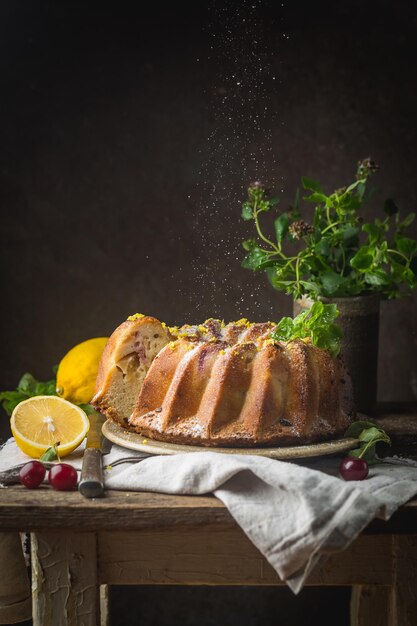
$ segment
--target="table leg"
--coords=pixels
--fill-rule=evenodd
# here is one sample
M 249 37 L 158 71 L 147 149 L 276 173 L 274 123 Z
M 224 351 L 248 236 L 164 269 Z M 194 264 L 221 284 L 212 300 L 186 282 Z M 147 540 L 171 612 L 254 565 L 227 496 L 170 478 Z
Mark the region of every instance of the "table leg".
M 97 572 L 96 534 L 92 533 L 48 532 L 32 534 L 31 539 L 33 618 L 33 626 L 99 626 L 100 620 L 99 586 Z
M 31 619 L 31 602 L 30 585 L 21 543 L 21 539 L 18 532 L 0 532 L 0 624 L 12 624 Z
M 390 618 L 389 622 L 389 626 L 415 626 L 417 623 L 417 535 L 398 535 L 393 537 L 393 553 L 394 583 L 391 589 L 390 598 L 389 614 Z
M 398 535 L 392 537 L 392 586 L 357 585 L 352 588 L 351 607 L 351 626 L 407 626 L 417 626 L 417 536 Z
M 350 608 L 350 622 L 351 626 L 389 626 L 389 618 L 388 614 L 389 598 L 391 587 L 387 587 L 370 585 L 354 585 L 352 589 Z

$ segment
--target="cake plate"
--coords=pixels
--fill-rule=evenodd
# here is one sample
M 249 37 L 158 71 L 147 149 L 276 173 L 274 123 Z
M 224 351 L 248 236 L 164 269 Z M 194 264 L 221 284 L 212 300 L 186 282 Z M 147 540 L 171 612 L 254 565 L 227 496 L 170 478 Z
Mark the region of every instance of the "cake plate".
M 108 419 L 103 426 L 103 434 L 112 442 L 122 447 L 154 455 L 170 455 L 182 453 L 209 451 L 225 454 L 256 455 L 281 460 L 298 459 L 331 455 L 347 451 L 358 446 L 358 440 L 354 438 L 341 438 L 325 442 L 305 445 L 281 447 L 277 446 L 265 447 L 236 448 L 183 445 L 157 441 L 148 438 L 128 431 Z

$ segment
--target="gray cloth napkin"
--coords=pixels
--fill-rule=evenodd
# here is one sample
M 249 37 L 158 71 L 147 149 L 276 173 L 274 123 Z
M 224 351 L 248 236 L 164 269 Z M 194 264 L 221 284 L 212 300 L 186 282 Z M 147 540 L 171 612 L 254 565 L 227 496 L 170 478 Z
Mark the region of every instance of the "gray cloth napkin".
M 352 542 L 366 525 L 377 515 L 387 520 L 397 508 L 417 493 L 417 465 L 380 465 L 372 467 L 367 480 L 347 482 L 335 476 L 294 463 L 283 462 L 257 456 L 227 455 L 207 451 L 171 456 L 149 458 L 107 478 L 106 487 L 112 489 L 150 491 L 174 494 L 203 494 L 212 493 L 222 501 L 243 531 L 295 593 L 299 592 L 313 568 L 331 552 L 343 550 Z M 338 461 L 327 462 L 327 470 L 335 471 Z
M 368 480 L 347 482 L 337 477 L 337 467 L 340 459 L 332 458 L 292 463 L 278 461 L 253 455 L 228 455 L 207 451 L 169 456 L 148 457 L 113 445 L 110 455 L 105 456 L 105 464 L 110 466 L 106 473 L 106 488 L 111 489 L 197 495 L 212 493 L 223 502 L 237 523 L 295 594 L 299 592 L 314 567 L 331 553 L 345 549 L 376 515 L 387 520 L 399 506 L 417 494 L 417 463 L 411 461 L 407 464 L 382 464 L 371 467 Z M 0 453 L 0 470 L 26 458 L 10 440 Z M 111 467 L 111 462 L 124 457 L 136 456 L 140 462 Z M 79 467 L 81 455 L 78 449 L 76 456 L 63 459 Z

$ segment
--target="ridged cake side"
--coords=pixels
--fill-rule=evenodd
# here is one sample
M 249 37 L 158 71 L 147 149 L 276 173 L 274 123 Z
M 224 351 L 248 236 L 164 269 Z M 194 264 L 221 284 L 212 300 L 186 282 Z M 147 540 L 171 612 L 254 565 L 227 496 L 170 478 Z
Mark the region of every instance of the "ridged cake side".
M 341 435 L 354 417 L 352 390 L 350 379 L 341 361 L 330 357 L 328 353 L 307 342 L 275 343 L 268 339 L 272 324 L 231 324 L 221 327 L 215 319 L 204 323 L 209 328 L 187 327 L 192 331 L 164 347 L 156 356 L 144 380 L 135 409 L 129 421 L 130 428 L 155 440 L 211 446 L 246 446 L 276 444 L 286 445 L 308 443 Z

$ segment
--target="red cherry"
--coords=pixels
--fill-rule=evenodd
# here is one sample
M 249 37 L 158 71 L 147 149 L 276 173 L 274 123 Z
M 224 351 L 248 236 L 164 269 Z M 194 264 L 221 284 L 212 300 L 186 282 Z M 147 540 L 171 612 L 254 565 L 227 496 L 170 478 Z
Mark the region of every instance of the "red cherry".
M 42 482 L 46 474 L 46 470 L 43 464 L 39 461 L 32 461 L 25 464 L 21 469 L 19 473 L 20 482 L 26 487 L 30 489 L 37 488 Z
M 49 474 L 49 482 L 52 486 L 54 488 L 58 490 L 70 490 L 74 489 L 77 484 L 77 478 L 78 480 L 77 472 L 74 467 L 68 464 L 60 463 L 55 465 L 50 469 Z
M 369 468 L 368 463 L 364 460 L 360 458 L 353 457 L 347 456 L 341 462 L 339 466 L 339 471 L 341 475 L 345 481 L 360 480 L 364 479 L 368 476 Z

